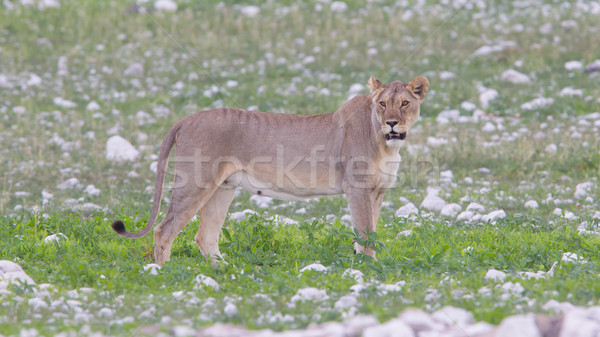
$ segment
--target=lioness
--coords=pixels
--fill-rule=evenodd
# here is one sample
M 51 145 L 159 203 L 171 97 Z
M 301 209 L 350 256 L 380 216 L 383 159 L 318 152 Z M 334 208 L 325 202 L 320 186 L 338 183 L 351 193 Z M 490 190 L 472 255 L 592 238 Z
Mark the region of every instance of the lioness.
M 212 260 L 213 265 L 221 256 L 218 246 L 219 235 L 236 187 L 240 186 L 255 194 L 284 199 L 297 199 L 344 193 L 347 198 L 353 225 L 363 235 L 375 231 L 384 193 L 395 181 L 400 161 L 399 151 L 411 127 L 419 117 L 421 103 L 427 93 L 429 82 L 425 77 L 417 77 L 407 84 L 397 81 L 385 84 L 371 76 L 369 80 L 370 95 L 359 95 L 346 102 L 337 112 L 310 116 L 246 111 L 238 109 L 221 109 L 198 112 L 179 121 L 169 130 L 161 146 L 158 161 L 152 213 L 144 229 L 136 233 L 128 232 L 120 219 L 114 222 L 111 227 L 119 234 L 129 238 L 138 238 L 148 233 L 153 226 L 159 212 L 166 166 L 171 148 L 175 145 L 175 174 L 171 202 L 163 220 L 154 230 L 154 261 L 161 266 L 170 259 L 170 248 L 176 236 L 199 210 L 201 223 L 194 240 L 204 256 Z M 355 250 L 375 258 L 375 251 L 355 244 Z

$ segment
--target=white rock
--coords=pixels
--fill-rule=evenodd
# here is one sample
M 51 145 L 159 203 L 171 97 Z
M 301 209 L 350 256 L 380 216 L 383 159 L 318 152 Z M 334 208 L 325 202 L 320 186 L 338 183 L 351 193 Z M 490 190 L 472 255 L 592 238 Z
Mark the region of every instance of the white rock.
M 445 200 L 444 200 L 438 196 L 430 193 L 425 198 L 421 204 L 421 207 L 430 211 L 436 211 L 438 212 L 447 204 Z
M 532 313 L 527 315 L 517 315 L 508 317 L 503 320 L 495 332 L 495 336 L 527 337 L 543 337 L 539 330 L 535 321 L 535 317 Z
M 348 91 L 348 95 L 351 97 L 356 96 L 354 95 L 361 94 L 364 90 L 365 92 L 366 88 L 363 84 L 357 83 L 351 85 Z
M 38 4 L 38 8 L 44 10 L 42 9 L 51 8 L 59 8 L 60 6 L 60 1 L 58 0 L 39 0 Z
M 542 306 L 542 309 L 546 311 L 551 311 L 557 314 L 565 313 L 570 311 L 576 307 L 571 304 L 572 303 L 564 302 L 558 302 L 557 300 L 551 299 Z
M 533 209 L 537 209 L 539 206 L 538 202 L 534 200 L 529 200 L 523 205 L 527 208 Z
M 460 116 L 460 112 L 457 110 L 453 109 L 451 110 L 447 110 L 441 111 L 438 115 L 435 121 L 439 124 L 447 124 L 450 122 L 457 122 Z
M 443 181 L 450 182 L 454 179 L 454 175 L 452 171 L 450 170 L 440 171 L 440 180 Z
M 550 144 L 546 146 L 544 151 L 548 154 L 551 155 L 553 155 L 557 153 L 558 149 L 557 145 L 553 144 Z
M 404 281 L 400 281 L 393 284 L 379 284 L 377 287 L 378 292 L 383 295 L 387 294 L 389 292 L 398 292 L 402 291 L 402 287 L 407 283 Z
M 21 106 L 14 106 L 12 109 L 13 112 L 18 115 L 24 115 L 27 111 L 25 107 Z
M 507 276 L 508 275 L 504 272 L 494 269 L 489 269 L 486 273 L 484 277 L 485 280 L 498 281 L 502 282 Z
M 445 306 L 432 314 L 432 317 L 448 326 L 454 326 L 465 327 L 474 323 L 474 316 L 471 312 L 464 309 L 451 306 Z
M 551 23 L 545 23 L 540 26 L 538 30 L 541 34 L 543 34 L 547 35 L 552 33 L 552 29 L 553 27 Z
M 565 69 L 570 71 L 575 70 L 579 70 L 583 69 L 583 64 L 581 61 L 573 60 L 565 63 L 564 66 Z
M 525 290 L 520 283 L 506 282 L 501 287 L 506 293 L 518 295 L 518 294 L 522 294 Z
M 32 278 L 27 275 L 19 265 L 11 261 L 5 260 L 0 260 L 0 289 L 5 289 L 12 283 L 14 284 L 25 283 L 29 285 L 36 285 Z
M 168 11 L 172 12 L 176 11 L 178 7 L 177 3 L 172 0 L 156 0 L 154 6 L 157 10 L 162 11 Z
M 590 182 L 584 182 L 577 185 L 576 184 L 576 189 L 574 193 L 574 198 L 579 200 L 580 199 L 585 199 L 590 193 L 594 187 L 594 183 Z
M 334 307 L 335 310 L 340 311 L 356 306 L 358 302 L 355 296 L 350 295 L 347 295 L 343 296 L 335 302 Z
M 400 236 L 409 236 L 413 233 L 412 232 L 411 230 L 405 230 L 400 232 L 399 232 L 397 236 L 397 237 Z
M 86 193 L 90 196 L 96 196 L 100 195 L 101 191 L 93 185 L 91 184 L 85 187 L 87 188 L 84 189 L 85 193 Z
M 504 71 L 501 76 L 501 80 L 505 82 L 509 82 L 515 84 L 527 84 L 531 83 L 531 79 L 528 76 L 513 69 L 509 69 L 509 70 Z
M 330 7 L 331 11 L 336 12 L 343 12 L 347 10 L 348 8 L 347 4 L 345 2 L 339 1 L 335 1 L 331 3 Z
M 144 66 L 140 63 L 132 63 L 129 67 L 124 70 L 123 74 L 124 76 L 139 77 L 143 76 L 144 72 Z
M 352 222 L 352 218 L 350 214 L 346 214 L 344 215 L 340 218 L 340 220 L 341 222 L 346 223 L 350 223 Z
M 305 267 L 300 270 L 300 273 L 302 273 L 306 271 L 313 271 L 318 272 L 327 271 L 328 269 L 328 268 L 318 263 L 314 263 Z
M 475 202 L 471 202 L 467 207 L 466 210 L 469 211 L 480 213 L 485 212 L 485 208 L 484 206 L 480 204 Z
M 150 274 L 153 275 L 158 275 L 158 271 L 162 268 L 159 265 L 152 263 L 151 264 L 145 265 L 143 268 L 144 271 L 146 271 L 150 270 Z
M 77 104 L 69 100 L 59 97 L 55 97 L 53 100 L 54 104 L 61 107 L 66 108 L 74 108 L 78 105 Z
M 275 226 L 285 225 L 286 224 L 297 225 L 299 222 L 290 218 L 280 215 L 274 215 L 272 216 L 267 218 L 264 220 L 272 221 Z
M 202 289 L 206 287 L 214 288 L 213 289 L 214 291 L 218 291 L 220 287 L 218 283 L 212 278 L 208 276 L 202 275 L 204 274 L 200 274 L 196 276 L 195 280 L 196 284 L 193 289 Z
M 34 310 L 44 309 L 48 308 L 48 304 L 43 299 L 36 297 L 32 298 L 31 297 L 28 301 L 29 306 Z
M 513 41 L 501 41 L 495 45 L 486 45 L 482 46 L 476 50 L 473 54 L 473 56 L 481 56 L 488 55 L 492 53 L 501 51 L 506 49 L 518 47 L 517 43 Z
M 397 318 L 405 323 L 415 331 L 441 331 L 446 327 L 442 324 L 434 319 L 430 314 L 425 312 L 421 310 L 413 309 L 405 309 Z
M 120 162 L 133 161 L 137 159 L 139 155 L 139 151 L 128 141 L 120 136 L 116 135 L 109 138 L 106 143 L 106 156 L 107 160 L 111 161 Z
M 600 59 L 598 59 L 593 62 L 589 64 L 584 68 L 583 72 L 586 73 L 591 73 L 600 71 Z
M 247 5 L 249 6 L 244 6 L 240 8 L 241 13 L 245 16 L 248 17 L 253 17 L 257 16 L 260 12 L 260 8 L 256 6 L 252 5 Z
M 84 215 L 88 215 L 102 209 L 100 206 L 92 203 L 85 203 L 83 204 L 79 204 L 72 207 L 71 210 L 74 213 L 81 213 Z
M 29 78 L 27 81 L 27 85 L 30 86 L 34 86 L 39 87 L 42 83 L 42 78 L 37 75 L 33 73 L 31 73 L 29 74 Z
M 351 269 L 347 269 L 343 272 L 342 276 L 345 278 L 351 278 L 360 283 L 364 282 L 363 281 L 364 275 L 360 270 Z
M 415 335 L 412 329 L 405 323 L 399 319 L 393 319 L 380 325 L 369 327 L 363 331 L 362 337 L 414 337 Z
M 107 307 L 104 307 L 98 311 L 98 316 L 106 318 L 112 317 L 113 316 L 115 312 L 114 310 Z
M 447 80 L 456 78 L 456 74 L 452 72 L 448 71 L 441 71 L 439 74 L 440 79 L 443 80 Z
M 440 214 L 443 216 L 450 217 L 456 217 L 462 209 L 462 208 L 459 204 L 455 203 L 451 203 L 442 207 Z
M 229 218 L 235 220 L 239 221 L 241 220 L 245 220 L 248 218 L 247 214 L 252 214 L 256 215 L 259 214 L 255 211 L 250 209 L 246 209 L 246 210 L 238 212 L 234 212 L 229 214 Z
M 482 127 L 482 131 L 487 133 L 494 132 L 497 130 L 495 125 L 494 124 L 490 122 L 486 122 L 486 124 Z
M 401 218 L 409 218 L 412 214 L 418 215 L 419 211 L 417 207 L 412 203 L 409 203 L 401 207 L 395 212 L 395 216 Z
M 233 317 L 238 315 L 239 313 L 238 309 L 236 305 L 232 303 L 227 303 L 225 307 L 224 308 L 224 313 L 229 317 Z
M 569 87 L 565 87 L 559 92 L 559 96 L 562 97 L 572 97 L 577 96 L 582 97 L 583 95 L 583 90 L 581 89 L 576 89 Z
M 498 95 L 498 91 L 494 89 L 484 88 L 486 87 L 480 87 L 480 89 L 479 94 L 480 92 L 479 98 L 480 104 L 483 109 L 487 109 L 488 108 L 491 101 L 495 99 Z
M 563 319 L 559 337 L 579 337 L 598 336 L 600 332 L 600 322 L 593 319 L 584 309 L 576 308 L 566 313 L 565 317 Z
M 323 290 L 311 287 L 303 288 L 298 290 L 296 294 L 291 298 L 291 303 L 294 304 L 299 301 L 303 302 L 308 301 L 316 301 L 318 302 L 327 300 L 329 297 L 324 289 Z
M 259 208 L 269 208 L 273 202 L 273 198 L 264 196 L 257 195 L 253 195 L 250 197 L 250 201 L 254 202 Z
M 77 178 L 70 178 L 58 185 L 57 184 L 57 188 L 60 190 L 75 189 L 80 189 L 81 187 Z
M 445 138 L 430 137 L 432 136 L 428 137 L 427 138 L 427 144 L 432 147 L 437 147 L 442 146 L 448 144 L 448 140 Z
M 470 222 L 475 214 L 474 212 L 470 211 L 464 211 L 459 214 L 458 215 L 456 219 L 458 221 Z
M 477 107 L 474 103 L 467 101 L 465 101 L 461 103 L 460 107 L 464 110 L 468 111 L 472 111 L 476 109 Z
M 94 101 L 92 101 L 88 103 L 86 107 L 86 110 L 91 111 L 96 111 L 100 109 L 100 107 L 98 103 Z
M 552 98 L 539 97 L 527 102 L 522 104 L 521 107 L 522 110 L 530 111 L 531 110 L 541 109 L 546 107 L 554 103 L 554 99 Z
M 560 260 L 567 263 L 583 263 L 581 264 L 587 263 L 587 261 L 581 257 L 574 253 L 570 252 L 565 252 Z
M 62 240 L 66 240 L 68 239 L 67 236 L 62 233 L 57 233 L 48 236 L 44 238 L 44 243 L 48 244 L 49 243 L 55 243 L 59 242 L 62 238 Z
M 497 210 L 491 212 L 486 215 L 482 216 L 482 218 L 481 220 L 485 223 L 489 222 L 488 221 L 492 223 L 495 223 L 497 219 L 504 218 L 506 217 L 506 214 L 504 210 Z
M 0 74 L 0 88 L 5 89 L 11 89 L 13 88 L 13 84 L 11 83 L 6 75 L 2 74 Z
M 196 336 L 198 332 L 194 329 L 188 326 L 182 325 L 178 326 L 174 326 L 172 329 L 172 335 L 176 337 L 185 337 Z

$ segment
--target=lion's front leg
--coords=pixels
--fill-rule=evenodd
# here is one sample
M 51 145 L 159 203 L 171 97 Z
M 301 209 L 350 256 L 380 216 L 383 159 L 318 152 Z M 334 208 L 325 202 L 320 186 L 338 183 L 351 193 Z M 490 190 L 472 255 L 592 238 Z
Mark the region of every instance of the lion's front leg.
M 362 238 L 367 239 L 367 234 L 376 231 L 377 217 L 378 217 L 383 197 L 383 193 L 378 193 L 365 189 L 351 189 L 346 192 L 346 194 L 351 215 L 353 225 L 358 231 L 361 237 Z M 355 253 L 362 252 L 376 260 L 376 252 L 370 247 L 364 247 L 356 242 L 354 245 Z

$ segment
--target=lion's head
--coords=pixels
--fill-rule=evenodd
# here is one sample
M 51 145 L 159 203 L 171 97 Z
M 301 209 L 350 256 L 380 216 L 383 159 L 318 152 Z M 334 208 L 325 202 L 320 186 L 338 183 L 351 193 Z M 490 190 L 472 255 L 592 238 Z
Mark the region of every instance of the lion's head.
M 372 101 L 372 110 L 381 128 L 381 133 L 388 145 L 393 145 L 401 143 L 407 136 L 408 129 L 418 120 L 420 111 L 420 105 L 426 94 L 428 89 L 429 83 L 427 79 L 423 77 L 417 77 L 407 84 L 399 81 L 384 84 L 372 76 L 371 76 L 368 83 L 371 91 Z

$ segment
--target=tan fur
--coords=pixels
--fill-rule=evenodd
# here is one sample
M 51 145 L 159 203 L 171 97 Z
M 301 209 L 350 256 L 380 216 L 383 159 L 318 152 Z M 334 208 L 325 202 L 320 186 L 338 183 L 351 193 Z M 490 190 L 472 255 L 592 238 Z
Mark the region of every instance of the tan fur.
M 166 166 L 171 148 L 175 143 L 175 180 L 170 205 L 163 220 L 154 230 L 156 264 L 163 265 L 170 257 L 170 249 L 175 237 L 199 210 L 200 224 L 195 240 L 203 255 L 216 261 L 221 255 L 218 248 L 218 238 L 236 187 L 241 186 L 253 193 L 287 199 L 297 199 L 344 193 L 347 198 L 353 224 L 363 236 L 375 230 L 384 194 L 395 181 L 400 161 L 399 151 L 410 128 L 418 119 L 420 106 L 430 84 L 424 77 L 417 77 L 409 83 L 395 82 L 384 84 L 372 77 L 368 81 L 371 94 L 355 96 L 334 113 L 307 116 L 245 111 L 237 109 L 221 109 L 199 112 L 176 123 L 167 133 L 159 154 L 152 215 L 146 227 L 139 233 L 128 233 L 120 221 L 113 222 L 113 228 L 121 235 L 132 238 L 140 237 L 151 229 L 158 214 Z M 375 258 L 375 251 L 355 244 L 355 249 Z

